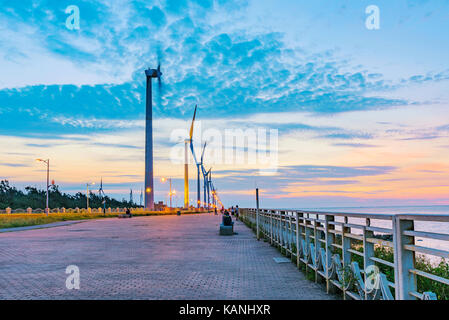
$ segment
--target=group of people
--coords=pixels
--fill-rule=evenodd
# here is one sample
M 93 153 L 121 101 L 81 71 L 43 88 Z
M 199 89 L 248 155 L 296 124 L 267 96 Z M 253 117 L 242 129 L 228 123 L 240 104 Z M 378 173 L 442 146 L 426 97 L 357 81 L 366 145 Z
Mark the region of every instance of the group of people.
M 235 208 L 232 206 L 230 209 L 230 213 L 231 215 L 236 217 L 236 219 L 238 219 L 239 213 L 239 208 L 237 204 Z M 229 215 L 229 211 L 223 207 L 221 207 L 221 211 L 220 209 L 221 214 L 228 215 Z M 214 211 L 216 216 L 218 213 L 217 208 L 215 207 Z
M 236 217 L 237 221 L 238 220 L 239 212 L 239 208 L 237 204 L 235 208 L 232 206 L 230 209 L 230 213 L 227 208 L 226 210 L 223 206 L 220 211 L 223 216 L 223 224 L 226 225 L 231 225 L 233 224 L 232 220 L 231 215 Z M 217 209 L 215 206 L 215 215 L 217 215 L 218 214 Z

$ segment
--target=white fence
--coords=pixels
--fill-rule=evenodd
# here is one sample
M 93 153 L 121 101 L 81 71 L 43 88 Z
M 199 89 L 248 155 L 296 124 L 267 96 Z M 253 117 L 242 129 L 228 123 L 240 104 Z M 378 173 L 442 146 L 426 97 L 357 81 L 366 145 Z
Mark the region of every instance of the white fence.
M 449 224 L 449 215 L 391 214 L 337 213 L 285 210 L 260 209 L 258 214 L 256 209 L 241 209 L 241 217 L 253 227 L 258 237 L 266 240 L 296 261 L 297 266 L 304 268 L 306 272 L 313 273 L 316 281 L 325 282 L 328 293 L 340 289 L 345 297 L 360 300 L 380 299 L 387 300 L 406 300 L 410 299 L 433 300 L 437 296 L 432 292 L 417 292 L 417 277 L 424 277 L 443 285 L 449 285 L 448 279 L 415 268 L 417 254 L 430 255 L 444 259 L 449 258 L 449 251 L 438 248 L 416 244 L 415 239 L 431 239 L 444 242 L 444 248 L 449 248 L 449 234 L 419 231 L 414 230 L 415 221 L 429 221 Z M 375 246 L 381 246 L 393 254 L 393 262 L 375 256 Z M 387 276 L 378 269 L 379 265 L 392 269 L 395 281 L 388 281 Z
M 105 210 L 102 208 L 54 208 L 49 210 L 49 213 L 104 213 Z M 37 209 L 28 208 L 24 209 L 20 208 L 15 209 L 7 208 L 5 209 L 0 209 L 0 214 L 11 214 L 15 213 L 34 214 L 38 214 L 45 213 L 46 209 L 36 208 Z M 106 213 L 121 213 L 125 212 L 125 208 L 112 208 L 108 207 L 110 208 L 106 208 Z M 140 208 L 130 208 L 130 212 L 144 212 L 146 209 L 138 207 Z

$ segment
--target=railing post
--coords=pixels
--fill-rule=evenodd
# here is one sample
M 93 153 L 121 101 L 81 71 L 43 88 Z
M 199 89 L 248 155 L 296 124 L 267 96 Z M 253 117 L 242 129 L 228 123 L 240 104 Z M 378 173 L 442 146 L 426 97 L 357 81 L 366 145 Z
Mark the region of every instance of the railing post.
M 290 253 L 290 258 L 292 258 L 293 252 L 292 248 L 292 244 L 291 240 L 293 236 L 292 223 L 292 216 L 290 213 L 288 216 L 289 222 L 289 226 L 288 233 L 287 233 L 289 244 L 288 242 L 288 247 L 291 252 Z
M 345 237 L 345 233 L 351 233 L 351 228 L 344 225 L 342 227 L 342 262 L 344 270 L 344 279 L 346 283 L 347 280 L 346 267 L 350 265 L 351 261 L 351 253 L 347 250 L 351 248 L 351 238 L 347 237 Z M 344 218 L 344 224 L 348 224 L 348 218 L 346 215 Z M 346 293 L 344 289 L 343 292 L 344 299 L 346 299 Z M 346 284 L 345 282 L 343 286 L 343 288 Z
M 368 276 L 366 271 L 369 266 L 374 264 L 370 257 L 374 257 L 375 253 L 375 248 L 374 244 L 367 241 L 368 238 L 373 238 L 374 236 L 373 232 L 365 229 L 367 227 L 363 228 L 363 253 L 364 263 L 363 267 L 365 272 L 364 273 L 364 282 L 365 286 L 364 291 L 364 300 L 368 300 L 367 288 L 366 287 L 368 279 Z M 370 228 L 371 222 L 369 218 L 368 217 L 366 220 L 366 226 Z
M 317 269 L 318 263 L 318 253 L 320 248 L 320 244 L 319 240 L 317 227 L 319 227 L 318 218 L 319 217 L 317 213 L 314 223 L 314 248 L 315 248 L 314 252 L 310 253 L 314 255 L 315 267 L 315 282 L 318 282 L 318 267 Z
M 304 227 L 305 239 L 304 243 L 306 248 L 304 248 L 306 252 L 310 255 L 311 255 L 310 244 L 310 230 L 309 225 L 311 224 L 309 220 L 306 220 L 306 217 L 304 217 Z M 305 266 L 306 268 L 306 275 L 309 269 L 308 262 L 306 262 Z M 310 217 L 308 213 L 307 216 L 308 219 Z M 307 261 L 307 259 L 305 260 Z
M 270 219 L 270 244 L 273 245 L 273 215 L 272 211 L 269 211 Z
M 260 189 L 256 188 L 256 233 L 258 242 L 260 240 L 259 227 L 259 190 Z
M 284 248 L 284 221 L 283 212 L 281 211 L 279 211 L 279 237 L 278 241 L 282 252 L 282 248 Z
M 335 240 L 335 235 L 331 231 L 331 230 L 335 230 L 335 226 L 328 222 L 332 222 L 336 220 L 335 219 L 334 216 L 330 215 L 326 215 L 325 218 L 326 223 L 325 226 L 325 237 L 326 249 L 325 247 L 326 253 L 326 261 L 323 263 L 326 263 L 326 289 L 327 293 L 330 293 L 335 292 L 334 288 L 331 282 L 329 271 L 329 266 L 331 265 L 332 259 L 332 244 L 334 244 Z
M 417 290 L 416 279 L 409 271 L 410 269 L 414 269 L 415 261 L 415 255 L 413 251 L 405 250 L 404 246 L 409 244 L 414 245 L 414 236 L 407 236 L 402 233 L 406 230 L 414 231 L 414 225 L 413 220 L 401 220 L 399 216 L 393 216 L 393 235 L 394 255 L 395 277 L 395 296 L 396 300 L 414 300 L 415 298 L 409 293 Z
M 296 230 L 296 262 L 298 269 L 299 267 L 300 262 L 299 247 L 300 232 L 299 225 L 299 213 L 297 212 L 295 212 L 295 216 L 296 222 L 295 220 Z

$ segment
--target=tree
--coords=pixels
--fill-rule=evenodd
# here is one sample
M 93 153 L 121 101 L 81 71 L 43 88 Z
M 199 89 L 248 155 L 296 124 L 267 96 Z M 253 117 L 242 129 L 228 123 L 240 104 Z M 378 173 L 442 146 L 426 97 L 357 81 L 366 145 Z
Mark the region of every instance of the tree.
M 25 209 L 29 207 L 34 208 L 45 208 L 46 194 L 46 190 L 41 190 L 31 186 L 25 187 L 25 192 L 22 191 L 10 185 L 8 180 L 0 180 L 0 209 L 4 209 L 8 207 L 15 209 Z M 62 193 L 57 185 L 52 185 L 49 189 L 49 204 L 50 208 L 56 208 L 60 207 L 71 208 L 82 208 L 86 206 L 87 199 L 85 194 L 80 192 L 73 195 Z M 111 207 L 131 207 L 132 205 L 129 201 L 123 200 L 121 201 L 105 196 L 106 206 Z M 89 192 L 89 205 L 93 208 L 103 207 L 102 200 L 104 199 L 95 193 Z

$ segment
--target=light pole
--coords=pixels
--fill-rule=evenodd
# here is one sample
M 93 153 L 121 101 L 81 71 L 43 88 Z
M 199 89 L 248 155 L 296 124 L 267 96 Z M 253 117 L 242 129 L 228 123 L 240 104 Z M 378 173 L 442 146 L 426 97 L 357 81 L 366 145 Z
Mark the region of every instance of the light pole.
M 176 193 L 174 192 L 176 191 L 172 192 L 172 179 L 170 178 L 161 178 L 161 182 L 164 182 L 168 180 L 169 182 L 169 192 L 170 200 L 170 204 L 169 208 L 172 208 L 172 195 Z
M 49 168 L 50 164 L 49 163 L 49 159 L 46 160 L 42 159 L 36 159 L 36 161 L 40 162 L 44 162 L 47 166 L 47 174 L 46 191 L 46 214 L 48 217 L 49 207 Z
M 86 206 L 87 211 L 89 208 L 89 186 L 94 185 L 95 185 L 95 182 L 91 182 L 93 183 L 86 183 L 86 200 L 87 198 Z

